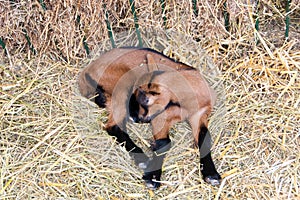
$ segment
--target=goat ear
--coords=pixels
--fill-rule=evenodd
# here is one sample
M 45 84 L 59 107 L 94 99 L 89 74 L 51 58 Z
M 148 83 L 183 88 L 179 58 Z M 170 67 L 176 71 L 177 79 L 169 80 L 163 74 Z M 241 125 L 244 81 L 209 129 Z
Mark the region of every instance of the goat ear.
M 158 71 L 158 69 L 159 71 L 158 66 L 153 57 L 151 54 L 147 54 L 146 56 L 147 58 L 148 72 Z

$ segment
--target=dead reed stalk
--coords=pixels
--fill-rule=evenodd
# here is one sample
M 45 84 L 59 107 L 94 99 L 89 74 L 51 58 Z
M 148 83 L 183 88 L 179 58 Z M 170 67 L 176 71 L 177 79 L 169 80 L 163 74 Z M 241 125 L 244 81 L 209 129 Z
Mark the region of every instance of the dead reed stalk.
M 116 46 L 138 45 L 138 39 L 129 1 L 67 1 L 16 1 L 0 0 L 0 38 L 7 51 L 1 50 L 0 71 L 0 199 L 26 199 L 30 198 L 45 199 L 300 199 L 300 151 L 300 114 L 299 110 L 300 82 L 300 51 L 299 47 L 300 25 L 300 9 L 298 1 L 291 1 L 289 14 L 290 18 L 289 38 L 285 40 L 285 8 L 281 1 L 262 1 L 256 6 L 257 1 L 235 0 L 228 0 L 227 8 L 229 15 L 230 28 L 226 30 L 223 13 L 223 1 L 166 1 L 162 11 L 162 1 L 135 1 L 135 9 L 144 46 L 161 50 L 167 55 L 175 58 L 199 68 L 216 90 L 219 98 L 210 122 L 210 127 L 214 140 L 213 154 L 216 159 L 216 164 L 223 177 L 223 181 L 220 187 L 211 187 L 204 183 L 200 176 L 197 151 L 192 144 L 192 138 L 188 127 L 185 123 L 176 125 L 171 131 L 173 146 L 169 153 L 164 166 L 163 186 L 156 192 L 148 191 L 140 179 L 142 173 L 134 166 L 125 150 L 120 147 L 103 130 L 102 122 L 106 120 L 106 111 L 97 109 L 94 104 L 80 97 L 76 89 L 76 78 L 83 65 L 102 52 L 112 48 L 108 32 L 107 19 L 112 29 Z M 146 125 L 129 126 L 130 134 L 146 150 L 151 136 Z M 255 19 L 259 19 L 259 29 L 256 29 Z M 88 59 L 86 44 L 91 52 Z

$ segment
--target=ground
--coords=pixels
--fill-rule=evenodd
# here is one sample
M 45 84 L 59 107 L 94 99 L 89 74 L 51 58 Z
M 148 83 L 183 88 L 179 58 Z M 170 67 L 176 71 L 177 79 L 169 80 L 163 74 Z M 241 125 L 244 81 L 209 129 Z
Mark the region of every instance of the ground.
M 161 16 L 161 4 L 157 1 L 140 1 L 136 3 L 141 35 L 145 46 L 161 50 L 167 55 L 198 68 L 218 94 L 218 99 L 210 120 L 210 128 L 213 139 L 213 156 L 217 168 L 224 179 L 219 187 L 208 186 L 201 178 L 199 164 L 199 154 L 193 142 L 189 127 L 184 123 L 174 126 L 171 131 L 172 147 L 164 163 L 162 185 L 156 192 L 148 190 L 141 179 L 142 173 L 133 163 L 126 151 L 107 135 L 103 128 L 107 115 L 104 109 L 99 109 L 91 102 L 80 96 L 77 89 L 77 76 L 84 66 L 103 52 L 112 48 L 111 41 L 108 36 L 103 7 L 92 1 L 85 1 L 75 6 L 68 2 L 57 4 L 45 1 L 46 11 L 36 2 L 26 4 L 1 1 L 3 11 L 1 39 L 6 43 L 6 53 L 1 48 L 0 74 L 0 199 L 166 199 L 300 199 L 300 154 L 299 149 L 300 119 L 299 104 L 300 89 L 299 6 L 292 0 L 291 7 L 292 12 L 289 38 L 285 39 L 285 10 L 274 2 L 267 5 L 262 2 L 260 30 L 255 31 L 253 22 L 249 16 L 253 10 L 242 1 L 231 1 L 241 10 L 232 9 L 237 13 L 230 12 L 231 30 L 226 31 L 221 7 L 208 1 L 198 1 L 199 16 L 194 16 L 192 3 L 171 2 L 166 5 L 166 24 Z M 128 1 L 107 2 L 108 17 L 114 30 L 116 46 L 139 45 Z M 131 124 L 128 128 L 133 139 L 149 153 L 148 147 L 151 137 L 148 126 Z M 36 54 L 28 44 L 22 28 L 26 29 Z M 88 57 L 83 42 L 83 35 L 91 51 Z M 77 13 L 81 13 L 81 25 L 75 24 Z M 242 16 L 236 21 L 234 16 Z

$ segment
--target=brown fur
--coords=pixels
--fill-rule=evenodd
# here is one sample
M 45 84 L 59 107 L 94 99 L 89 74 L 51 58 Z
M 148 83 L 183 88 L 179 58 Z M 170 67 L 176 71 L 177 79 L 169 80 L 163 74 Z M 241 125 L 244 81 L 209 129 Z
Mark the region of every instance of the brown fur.
M 153 136 L 157 139 L 166 138 L 170 127 L 177 122 L 187 120 L 191 126 L 195 140 L 198 144 L 198 141 L 200 126 L 208 127 L 208 117 L 211 112 L 215 99 L 215 94 L 198 71 L 184 70 L 169 71 L 159 74 L 154 77 L 152 72 L 159 70 L 159 64 L 157 69 L 153 68 L 148 72 L 151 72 L 143 76 L 137 83 L 135 94 L 139 100 L 139 95 L 141 92 L 148 101 L 145 106 L 147 109 L 147 115 L 141 106 L 140 111 L 140 118 L 150 118 L 158 113 L 160 113 L 152 119 Z M 171 101 L 174 105 L 169 107 L 167 106 Z M 152 79 L 149 83 L 150 77 Z
M 165 70 L 178 70 L 193 69 L 193 68 L 182 63 L 177 63 L 163 55 L 149 49 L 127 48 L 116 48 L 102 55 L 97 59 L 88 65 L 79 75 L 78 81 L 80 93 L 87 98 L 94 98 L 97 85 L 101 86 L 103 88 L 106 99 L 106 107 L 109 113 L 109 119 L 107 124 L 107 128 L 117 124 L 124 127 L 124 119 L 128 117 L 127 115 L 126 106 L 128 103 L 128 94 L 130 93 L 135 82 L 142 75 L 148 72 L 148 66 L 147 55 L 151 55 L 152 59 L 149 64 L 154 63 L 163 66 L 167 66 Z M 95 83 L 90 82 L 86 77 L 88 74 Z
M 109 114 L 106 129 L 111 136 L 115 136 L 118 142 L 125 145 L 126 150 L 130 152 L 137 165 L 145 171 L 143 177 L 147 186 L 153 189 L 159 187 L 160 183 L 153 180 L 160 180 L 162 166 L 165 153 L 171 146 L 168 134 L 170 127 L 174 124 L 178 122 L 187 120 L 191 127 L 195 141 L 198 145 L 201 156 L 200 163 L 202 166 L 201 173 L 206 181 L 214 185 L 219 184 L 221 178 L 216 170 L 211 157 L 211 152 L 210 135 L 207 128 L 208 124 L 208 117 L 211 112 L 215 99 L 215 95 L 199 72 L 193 68 L 182 63 L 179 63 L 161 54 L 150 49 L 126 48 L 114 49 L 102 55 L 86 67 L 81 73 L 78 80 L 80 93 L 87 98 L 94 99 L 97 104 L 101 107 L 106 107 Z M 152 150 L 162 155 L 154 154 L 150 160 L 139 147 L 135 145 L 126 132 L 126 123 L 129 117 L 129 114 L 139 120 L 139 122 L 150 122 L 152 127 L 153 136 L 155 140 Z

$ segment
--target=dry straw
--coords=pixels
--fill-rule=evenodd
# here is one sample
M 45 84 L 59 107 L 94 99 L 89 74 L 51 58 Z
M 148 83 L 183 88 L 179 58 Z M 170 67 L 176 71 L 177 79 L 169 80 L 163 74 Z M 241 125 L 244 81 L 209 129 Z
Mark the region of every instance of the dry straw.
M 185 123 L 174 126 L 171 132 L 173 146 L 166 159 L 164 167 L 163 184 L 159 190 L 153 192 L 146 189 L 141 179 L 142 172 L 135 167 L 128 154 L 109 137 L 102 128 L 106 118 L 106 110 L 100 110 L 92 103 L 80 97 L 76 89 L 76 76 L 85 65 L 102 52 L 111 49 L 107 21 L 112 28 L 114 39 L 117 46 L 128 45 L 139 45 L 131 7 L 128 0 L 103 2 L 95 1 L 10 1 L 0 0 L 0 37 L 7 51 L 1 50 L 0 75 L 0 199 L 171 199 L 300 199 L 300 154 L 299 150 L 300 140 L 300 97 L 300 50 L 299 46 L 300 26 L 300 12 L 299 1 L 291 0 L 289 16 L 290 17 L 289 38 L 285 40 L 285 4 L 279 1 L 228 0 L 226 5 L 229 18 L 229 30 L 224 25 L 224 1 L 167 1 L 163 7 L 160 1 L 135 1 L 135 9 L 141 35 L 144 45 L 163 51 L 167 55 L 175 58 L 199 68 L 218 93 L 218 101 L 210 122 L 210 128 L 214 139 L 213 154 L 218 170 L 224 179 L 219 187 L 212 187 L 202 181 L 199 169 L 199 154 L 193 143 L 189 128 Z M 148 147 L 151 136 L 148 125 L 129 125 L 130 135 L 150 154 Z M 256 19 L 259 19 L 259 30 L 256 29 Z M 91 59 L 87 57 L 87 46 L 90 52 Z

